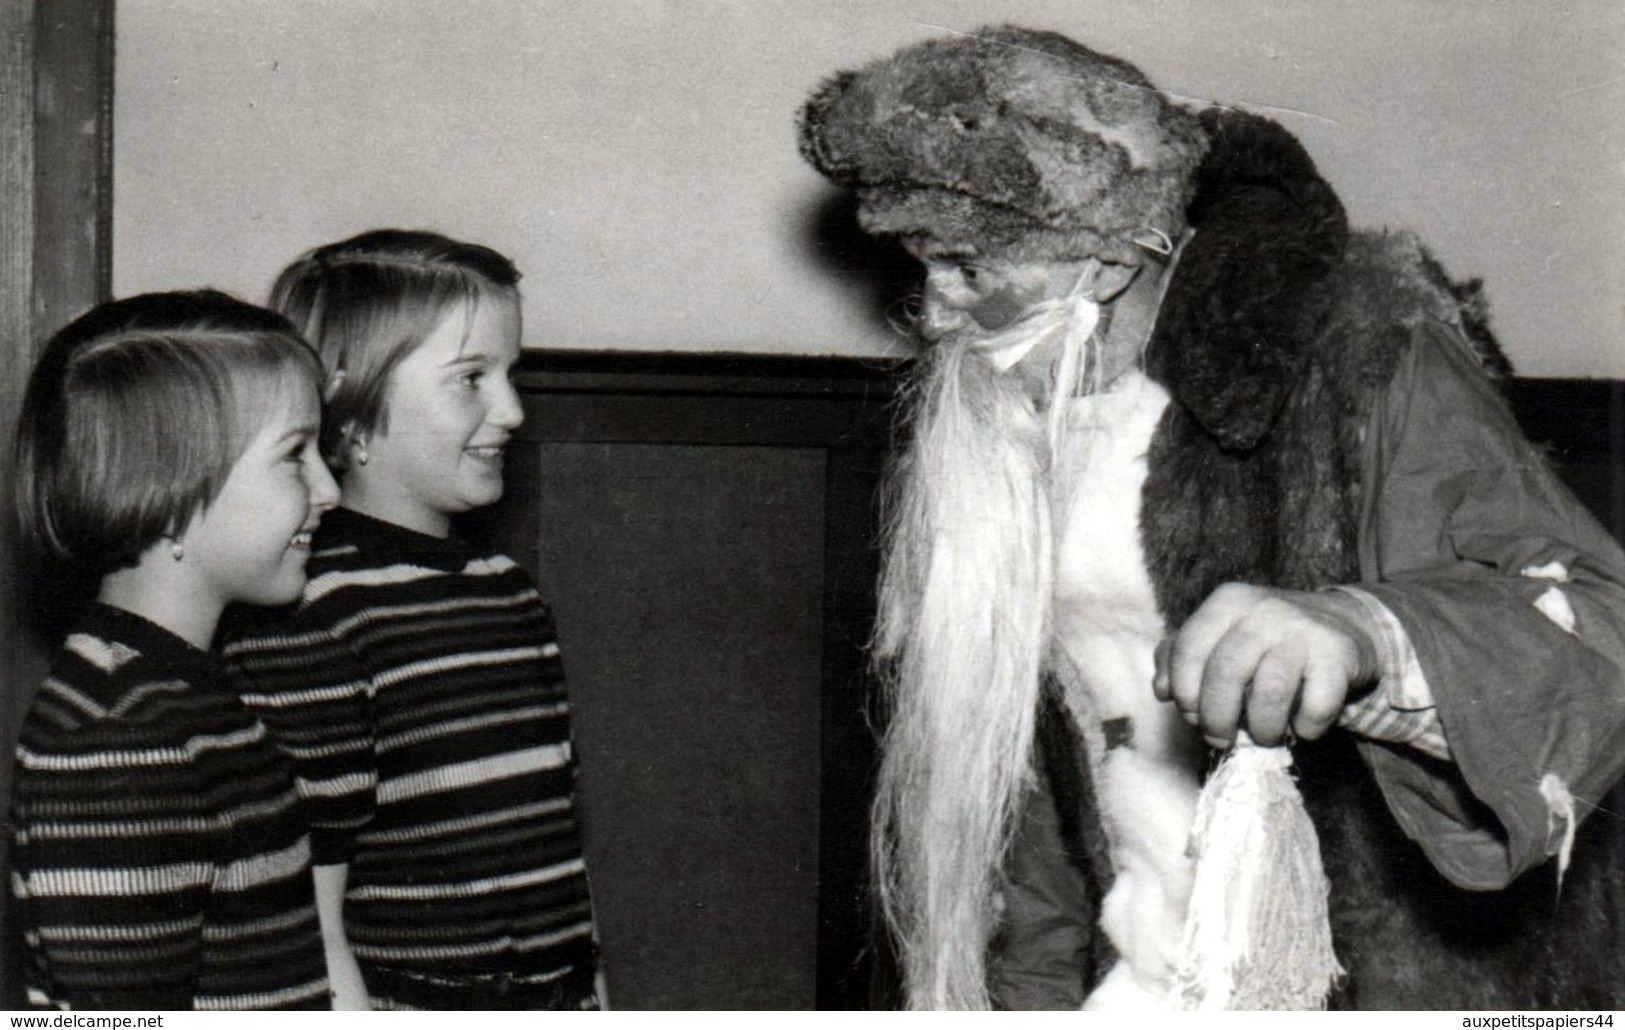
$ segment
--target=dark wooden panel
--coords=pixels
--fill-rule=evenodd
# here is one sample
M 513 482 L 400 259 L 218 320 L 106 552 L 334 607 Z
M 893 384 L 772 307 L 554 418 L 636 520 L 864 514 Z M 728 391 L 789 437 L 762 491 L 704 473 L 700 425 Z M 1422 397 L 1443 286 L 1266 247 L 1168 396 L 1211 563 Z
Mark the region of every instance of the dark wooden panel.
M 1620 540 L 1625 541 L 1625 382 L 1610 380 L 1566 379 L 1529 379 L 1513 381 L 1511 393 L 1515 412 L 1529 439 L 1546 446 L 1556 469 L 1579 498 Z
M 893 365 L 831 359 L 601 354 L 551 351 L 527 354 L 520 376 L 527 414 L 503 503 L 469 521 L 534 569 L 555 606 L 577 705 L 590 854 L 616 1003 L 628 1007 L 855 1007 L 867 1000 L 867 816 L 875 749 L 867 718 L 866 646 L 873 618 L 875 493 L 888 443 Z
M 618 394 L 653 393 L 665 396 L 684 394 L 738 394 L 754 396 L 860 397 L 884 404 L 897 370 L 907 365 L 906 360 L 728 353 L 596 351 L 551 348 L 526 350 L 519 377 L 526 392 L 600 392 Z
M 630 1008 L 809 1008 L 814 1002 L 817 888 L 820 650 L 822 639 L 823 455 L 803 450 L 548 444 L 541 447 L 541 577 L 554 596 L 574 694 L 591 867 L 598 892 L 605 955 L 621 1006 Z
M 831 448 L 827 457 L 825 502 L 826 542 L 823 683 L 820 730 L 822 763 L 820 783 L 818 1009 L 859 1009 L 868 1007 L 871 995 L 873 916 L 868 877 L 869 814 L 877 755 L 871 717 L 873 686 L 866 663 L 875 612 L 875 584 L 878 573 L 878 493 L 886 454 L 873 449 Z
M 10 444 L 23 386 L 40 342 L 74 316 L 106 296 L 110 285 L 111 151 L 114 0 L 6 0 L 0 7 L 0 340 L 6 373 L 0 376 L 0 497 L 11 497 Z M 20 720 L 42 675 L 48 649 L 23 611 L 18 558 L 9 528 L 0 532 L 0 755 L 0 798 L 8 802 L 14 744 Z M 6 890 L 0 898 L 0 1008 L 21 1005 L 17 943 Z M 0 883 L 10 882 L 4 858 L 0 855 Z
M 526 396 L 527 435 L 573 442 L 644 442 L 654 440 L 666 444 L 787 447 L 859 446 L 883 432 L 885 414 L 858 400 L 801 401 L 773 396 L 697 395 L 662 396 L 650 394 L 616 395 L 612 404 L 599 394 L 552 393 Z
M 574 707 L 589 862 L 613 1000 L 618 1007 L 636 1009 L 812 1008 L 815 999 L 817 949 L 821 659 L 824 629 L 824 455 L 818 449 L 528 442 L 512 457 L 506 508 L 515 516 L 490 528 L 533 568 L 556 613 Z
M 0 376 L 0 426 L 6 434 L 0 442 L 0 497 L 12 497 L 11 435 L 23 391 L 24 371 L 32 364 L 33 127 L 31 3 L 0 3 L 0 337 L 7 373 Z M 7 517 L 0 538 L 0 682 L 0 795 L 8 812 L 14 748 L 20 721 L 33 690 L 35 677 L 26 656 L 33 643 L 26 638 L 19 582 L 19 557 Z M 0 1008 L 13 1009 L 21 1006 L 19 938 L 11 914 L 8 859 L 9 847 L 0 846 L 0 884 L 7 887 L 0 895 Z M 9 832 L 0 839 L 0 845 L 9 841 Z
M 885 449 L 889 442 L 893 377 L 899 363 L 815 358 L 763 357 L 739 355 L 650 355 L 598 354 L 570 351 L 533 351 L 526 354 L 519 375 L 528 420 L 523 432 L 528 438 L 560 441 Z
M 48 0 L 32 4 L 35 14 L 36 199 L 34 256 L 36 340 L 40 340 L 111 293 L 111 266 L 114 15 L 114 0 Z

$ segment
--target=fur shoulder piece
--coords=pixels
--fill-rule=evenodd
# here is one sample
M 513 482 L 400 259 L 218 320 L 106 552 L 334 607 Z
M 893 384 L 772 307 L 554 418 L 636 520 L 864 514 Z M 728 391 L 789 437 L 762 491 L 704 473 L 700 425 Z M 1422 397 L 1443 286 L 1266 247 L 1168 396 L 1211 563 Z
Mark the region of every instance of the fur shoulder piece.
M 1148 369 L 1225 449 L 1251 450 L 1269 431 L 1303 369 L 1331 300 L 1333 272 L 1347 247 L 1349 231 L 1343 206 L 1296 138 L 1273 121 L 1245 113 L 1212 109 L 1201 114 L 1212 143 L 1197 176 L 1196 191 L 1188 215 L 1196 234 L 1186 243 L 1165 297 L 1147 357 Z
M 1335 277 L 1335 290 L 1316 348 L 1321 363 L 1336 376 L 1358 384 L 1355 395 L 1366 398 L 1387 382 L 1399 350 L 1408 344 L 1422 323 L 1430 321 L 1451 326 L 1470 349 L 1487 376 L 1498 381 L 1510 377 L 1511 366 L 1491 330 L 1488 307 L 1480 280 L 1454 281 L 1414 233 L 1406 231 L 1361 231 L 1354 233 Z

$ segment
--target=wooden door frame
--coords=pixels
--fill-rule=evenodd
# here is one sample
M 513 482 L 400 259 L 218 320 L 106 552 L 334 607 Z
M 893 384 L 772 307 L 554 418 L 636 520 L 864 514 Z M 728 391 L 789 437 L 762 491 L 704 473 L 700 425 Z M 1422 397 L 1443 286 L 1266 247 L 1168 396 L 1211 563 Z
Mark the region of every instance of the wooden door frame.
M 11 497 L 11 442 L 26 377 L 44 340 L 63 324 L 109 294 L 111 286 L 112 107 L 114 83 L 114 0 L 0 0 L 0 345 L 4 370 L 0 379 L 0 499 Z M 8 813 L 14 740 L 21 718 L 43 671 L 46 649 L 24 617 L 16 539 L 9 514 L 0 520 L 0 681 L 0 813 Z M 22 1004 L 15 930 L 6 901 L 0 899 L 0 1009 Z M 4 849 L 0 849 L 0 884 L 10 883 Z

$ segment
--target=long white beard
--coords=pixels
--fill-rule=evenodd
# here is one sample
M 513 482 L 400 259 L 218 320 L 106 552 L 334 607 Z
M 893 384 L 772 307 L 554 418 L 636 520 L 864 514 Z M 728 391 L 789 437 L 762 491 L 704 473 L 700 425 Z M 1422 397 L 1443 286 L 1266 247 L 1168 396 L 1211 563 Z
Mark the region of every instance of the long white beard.
M 1149 672 L 1107 686 L 1078 682 L 1074 655 L 1050 649 L 1058 628 L 1076 643 L 1104 632 L 1076 589 L 1106 586 L 1073 562 L 1057 572 L 1056 520 L 1097 522 L 1097 515 L 1070 512 L 1075 492 L 1098 489 L 1077 482 L 1080 466 L 1118 453 L 1130 460 L 1112 474 L 1133 475 L 1136 454 L 1117 426 L 1069 425 L 1067 397 L 1102 394 L 1135 360 L 1101 339 L 1110 332 L 1092 298 L 1099 265 L 1089 265 L 1068 296 L 1040 303 L 1022 322 L 994 333 L 951 332 L 922 358 L 909 397 L 912 439 L 889 479 L 875 653 L 891 704 L 874 812 L 873 840 L 876 884 L 898 947 L 908 1005 L 914 1008 L 989 1008 L 985 952 L 997 928 L 996 889 L 1029 778 L 1035 719 L 1046 661 L 1058 662 L 1074 719 L 1097 725 L 1103 714 L 1131 716 L 1141 741 L 1118 756 L 1121 776 L 1095 772 L 1115 868 L 1123 875 L 1107 899 L 1122 911 L 1103 913 L 1103 926 L 1124 957 L 1111 982 L 1161 982 L 1169 927 L 1177 930 L 1190 886 L 1183 842 L 1197 788 L 1200 754 L 1175 716 L 1151 702 Z M 1118 410 L 1148 438 L 1167 395 L 1139 378 L 1140 388 L 1103 402 L 1099 415 Z M 1142 589 L 1145 625 L 1118 642 L 1148 668 L 1161 623 L 1148 580 Z M 1142 680 L 1149 711 L 1118 711 L 1110 697 Z M 1068 555 L 1091 554 L 1101 545 L 1083 528 Z M 1142 907 L 1147 898 L 1162 898 L 1168 919 L 1150 918 Z M 1050 399 L 1044 411 L 1030 397 Z
M 997 922 L 994 898 L 997 872 L 1008 845 L 1027 778 L 1050 616 L 1053 568 L 1046 422 L 1015 377 L 1002 375 L 974 348 L 974 335 L 946 337 L 922 357 L 912 395 L 912 442 L 891 473 L 875 649 L 888 685 L 891 708 L 873 818 L 875 871 L 884 911 L 898 943 L 908 1004 L 915 1008 L 987 1008 L 985 950 Z

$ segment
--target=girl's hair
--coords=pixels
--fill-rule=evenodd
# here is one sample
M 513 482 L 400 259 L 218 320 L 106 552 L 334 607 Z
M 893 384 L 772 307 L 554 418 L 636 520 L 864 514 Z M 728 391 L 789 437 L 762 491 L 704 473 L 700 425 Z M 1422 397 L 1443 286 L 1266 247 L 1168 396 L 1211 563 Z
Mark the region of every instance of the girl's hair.
M 290 318 L 317 350 L 330 375 L 322 433 L 322 451 L 331 465 L 343 469 L 352 440 L 388 430 L 384 399 L 391 372 L 435 330 L 448 312 L 460 307 L 472 311 L 485 293 L 517 298 L 518 271 L 507 258 L 493 250 L 426 231 L 382 229 L 311 250 L 283 270 L 273 286 L 269 305 Z
M 155 541 L 183 533 L 194 514 L 210 504 L 272 406 L 288 396 L 290 381 L 305 384 L 318 396 L 323 375 L 318 358 L 285 318 L 215 290 L 140 295 L 99 305 L 55 334 L 45 347 L 27 386 L 18 424 L 15 503 L 21 537 L 34 558 L 54 556 L 96 577 L 134 564 Z

